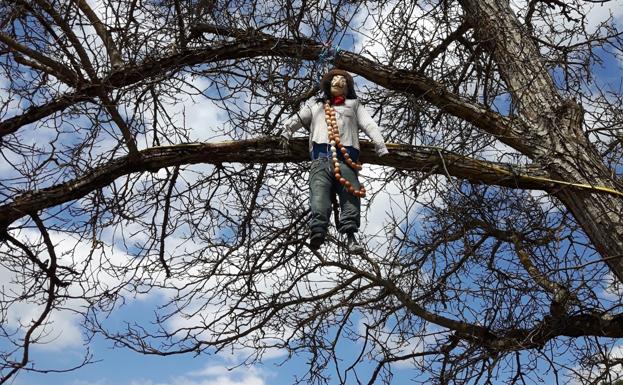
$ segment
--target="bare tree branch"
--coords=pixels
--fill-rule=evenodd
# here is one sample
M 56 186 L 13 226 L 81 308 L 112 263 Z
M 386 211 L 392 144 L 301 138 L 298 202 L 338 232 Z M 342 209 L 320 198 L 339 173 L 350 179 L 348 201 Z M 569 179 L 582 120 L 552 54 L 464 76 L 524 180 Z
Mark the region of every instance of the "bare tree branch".
M 104 24 L 90 6 L 85 0 L 73 0 L 88 19 L 103 42 L 109 56 L 111 65 L 113 69 L 123 67 L 123 60 L 117 48 L 114 40 Z
M 301 162 L 308 159 L 307 149 L 308 139 L 292 140 L 291 149 L 288 154 L 283 154 L 277 138 L 262 138 L 264 139 L 217 143 L 200 143 L 184 144 L 166 147 L 156 147 L 140 151 L 136 160 L 131 160 L 129 156 L 120 157 L 110 161 L 80 178 L 38 191 L 15 197 L 14 201 L 0 207 L 0 229 L 6 230 L 11 223 L 27 214 L 77 199 L 109 184 L 119 177 L 133 173 L 154 172 L 162 168 L 201 163 L 219 164 L 229 162 L 260 163 L 291 162 Z M 368 154 L 361 158 L 364 162 L 409 170 L 423 171 L 445 175 L 446 169 L 453 176 L 479 183 L 485 183 L 515 188 L 548 189 L 552 187 L 551 183 L 538 179 L 546 177 L 536 169 L 472 159 L 433 148 L 422 148 L 400 145 L 388 145 L 390 155 L 380 158 L 369 154 L 373 154 L 373 145 L 368 142 L 362 142 L 362 150 Z M 443 162 L 448 166 L 443 169 Z

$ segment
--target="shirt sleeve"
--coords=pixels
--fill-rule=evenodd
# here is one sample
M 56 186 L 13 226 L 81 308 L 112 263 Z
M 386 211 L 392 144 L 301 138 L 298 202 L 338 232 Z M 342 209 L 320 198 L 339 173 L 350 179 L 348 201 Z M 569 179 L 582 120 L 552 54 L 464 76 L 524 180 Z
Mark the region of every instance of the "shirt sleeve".
M 384 140 L 381 134 L 378 126 L 369 114 L 364 107 L 358 104 L 356 108 L 357 114 L 357 122 L 359 126 L 364 132 L 371 140 L 374 144 L 377 155 L 381 156 L 388 153 Z
M 312 119 L 312 110 L 310 104 L 306 103 L 297 113 L 293 115 L 284 122 L 282 131 L 281 136 L 290 139 L 295 132 L 303 126 L 308 127 L 310 126 Z

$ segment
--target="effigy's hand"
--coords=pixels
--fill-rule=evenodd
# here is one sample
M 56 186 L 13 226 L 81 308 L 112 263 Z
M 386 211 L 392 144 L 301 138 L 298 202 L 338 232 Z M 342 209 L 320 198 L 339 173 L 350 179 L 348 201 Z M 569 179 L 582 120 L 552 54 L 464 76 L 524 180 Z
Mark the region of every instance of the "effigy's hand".
M 381 157 L 383 157 L 389 154 L 389 152 L 386 147 L 382 146 L 384 147 L 377 147 L 376 151 L 378 156 Z
M 286 136 L 281 136 L 280 139 L 280 146 L 286 155 L 289 155 L 290 153 L 290 145 L 289 138 L 285 137 Z

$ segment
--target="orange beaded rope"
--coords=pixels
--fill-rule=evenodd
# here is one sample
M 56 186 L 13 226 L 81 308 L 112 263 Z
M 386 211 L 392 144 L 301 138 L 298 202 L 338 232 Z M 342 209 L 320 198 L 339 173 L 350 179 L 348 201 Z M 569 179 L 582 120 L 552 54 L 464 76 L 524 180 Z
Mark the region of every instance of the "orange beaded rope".
M 325 116 L 328 129 L 328 135 L 334 168 L 335 177 L 341 185 L 345 187 L 349 193 L 360 198 L 365 197 L 366 191 L 363 185 L 361 185 L 358 191 L 353 187 L 351 183 L 341 176 L 340 171 L 340 167 L 338 162 L 336 145 L 338 147 L 343 155 L 346 164 L 355 170 L 362 170 L 362 165 L 351 160 L 347 150 L 342 144 L 340 140 L 340 136 L 336 118 L 336 112 L 327 100 L 325 104 Z

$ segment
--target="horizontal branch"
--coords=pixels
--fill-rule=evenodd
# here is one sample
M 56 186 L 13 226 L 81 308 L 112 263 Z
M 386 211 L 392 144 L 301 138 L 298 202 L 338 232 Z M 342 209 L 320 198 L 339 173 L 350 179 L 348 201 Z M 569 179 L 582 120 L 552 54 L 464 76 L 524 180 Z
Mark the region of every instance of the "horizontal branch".
M 365 270 L 340 262 L 327 262 L 327 264 L 347 270 L 364 278 L 384 289 L 386 293 L 393 296 L 404 305 L 408 311 L 428 322 L 442 327 L 454 332 L 456 337 L 470 342 L 475 345 L 481 346 L 492 352 L 503 352 L 524 350 L 540 348 L 553 339 L 560 336 L 573 337 L 590 336 L 614 338 L 623 338 L 623 314 L 617 314 L 611 315 L 604 312 L 589 312 L 571 315 L 561 314 L 559 318 L 547 316 L 530 328 L 513 328 L 497 329 L 477 324 L 451 318 L 429 311 L 414 300 L 409 293 L 404 291 L 390 279 L 383 278 L 377 273 Z
M 249 37 L 233 43 L 225 42 L 214 47 L 206 47 L 199 49 L 191 49 L 176 53 L 154 60 L 149 60 L 137 65 L 126 65 L 114 71 L 107 77 L 85 85 L 78 90 L 59 96 L 48 102 L 37 106 L 31 106 L 20 115 L 12 117 L 0 122 L 0 138 L 15 132 L 20 128 L 63 110 L 76 103 L 96 97 L 101 93 L 102 88 L 108 90 L 119 89 L 137 84 L 142 81 L 159 77 L 167 77 L 171 71 L 200 64 L 204 64 L 228 60 L 254 57 L 273 54 L 272 49 L 274 41 L 257 39 Z M 288 46 L 283 48 L 280 56 L 287 56 L 287 52 L 296 58 L 303 51 L 302 59 L 312 59 L 318 56 L 322 49 L 322 45 L 307 47 L 303 50 L 298 42 L 294 43 L 290 42 Z
M 192 143 L 161 147 L 155 147 L 140 151 L 136 159 L 125 156 L 114 159 L 73 180 L 44 189 L 19 195 L 11 202 L 0 207 L 0 234 L 7 230 L 9 225 L 23 216 L 86 196 L 90 192 L 106 186 L 122 176 L 140 172 L 155 172 L 162 168 L 191 164 L 206 163 L 210 164 L 233 163 L 264 163 L 301 162 L 309 159 L 308 138 L 299 138 L 291 140 L 291 148 L 288 155 L 281 149 L 278 138 L 268 137 L 259 139 L 214 143 Z M 468 180 L 472 182 L 524 189 L 547 189 L 549 184 L 532 178 L 545 176 L 534 168 L 514 166 L 474 159 L 436 148 L 389 144 L 390 154 L 380 158 L 374 154 L 374 148 L 371 143 L 362 141 L 362 162 L 403 169 L 422 171 L 451 176 Z
M 605 313 L 585 313 L 566 316 L 556 318 L 548 316 L 533 328 L 525 329 L 514 329 L 502 331 L 498 334 L 494 333 L 490 333 L 496 337 L 482 341 L 487 346 L 493 350 L 499 351 L 520 350 L 524 350 L 534 348 L 540 348 L 545 345 L 548 341 L 561 336 L 568 337 L 583 337 L 592 336 L 596 337 L 619 338 L 623 338 L 623 314 L 610 315 Z

